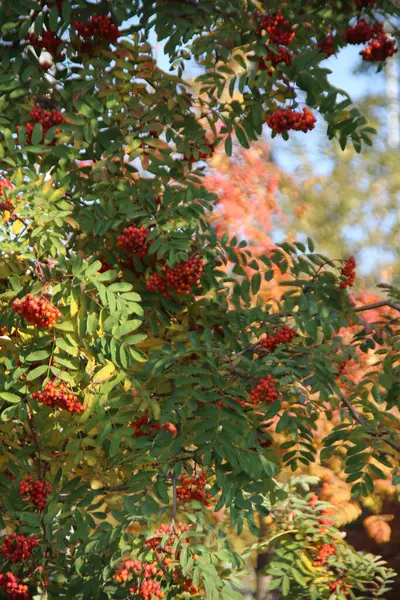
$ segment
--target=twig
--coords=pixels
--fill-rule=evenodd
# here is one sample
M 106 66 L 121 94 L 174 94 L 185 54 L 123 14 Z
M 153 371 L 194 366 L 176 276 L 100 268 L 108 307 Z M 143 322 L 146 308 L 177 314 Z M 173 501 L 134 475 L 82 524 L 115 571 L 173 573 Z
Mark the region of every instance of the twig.
M 173 527 L 175 524 L 175 522 L 177 510 L 177 502 L 176 475 L 174 471 L 172 478 L 173 501 L 172 511 L 171 524 Z
M 353 308 L 354 312 L 361 312 L 371 310 L 382 307 L 386 306 L 391 308 L 399 312 L 400 312 L 400 304 L 393 303 L 393 302 L 384 300 L 367 305 L 356 307 Z
M 36 450 L 37 456 L 37 465 L 38 477 L 41 481 L 42 477 L 42 465 L 40 447 L 37 433 L 35 428 L 33 416 L 33 412 L 30 405 L 28 400 L 26 401 L 27 407 L 28 423 L 31 433 L 33 442 Z

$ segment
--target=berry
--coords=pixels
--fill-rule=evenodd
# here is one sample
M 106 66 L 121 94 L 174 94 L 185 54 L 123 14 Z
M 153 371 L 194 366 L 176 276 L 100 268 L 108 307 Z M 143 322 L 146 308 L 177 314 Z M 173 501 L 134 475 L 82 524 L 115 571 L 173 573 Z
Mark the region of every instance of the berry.
M 31 596 L 28 592 L 28 586 L 20 583 L 20 579 L 15 576 L 12 572 L 7 572 L 4 574 L 0 574 L 0 588 L 6 591 L 8 595 L 8 600 L 31 600 Z
M 280 10 L 276 13 L 268 16 L 260 14 L 257 15 L 259 23 L 259 26 L 256 33 L 261 36 L 263 31 L 267 32 L 269 39 L 269 43 L 288 46 L 295 37 L 295 32 L 291 25 L 289 20 L 284 17 Z
M 131 226 L 124 229 L 121 235 L 117 236 L 117 246 L 129 255 L 131 256 L 136 255 L 140 258 L 144 258 L 147 256 L 150 245 L 146 240 L 150 232 L 143 227 L 139 228 Z
M 272 114 L 266 116 L 266 124 L 276 133 L 283 133 L 292 130 L 305 132 L 312 130 L 315 126 L 316 119 L 312 113 L 307 108 L 303 108 L 302 112 L 295 111 L 291 109 L 279 109 Z
M 28 146 L 31 142 L 32 138 L 32 133 L 36 124 L 39 123 L 42 125 L 42 143 L 44 142 L 45 136 L 48 130 L 52 127 L 66 122 L 62 113 L 55 109 L 48 110 L 38 106 L 37 106 L 31 110 L 30 115 L 31 121 L 27 122 L 26 125 L 27 139 L 26 139 Z M 55 132 L 58 134 L 62 131 L 58 128 Z M 49 144 L 51 145 L 55 145 L 55 139 Z
M 382 62 L 386 60 L 386 58 L 393 56 L 397 52 L 396 43 L 395 39 L 392 38 L 385 34 L 381 32 L 376 34 L 372 39 L 369 45 L 363 50 L 360 53 L 364 61 L 373 62 Z
M 61 316 L 61 312 L 44 296 L 34 296 L 28 293 L 22 300 L 18 298 L 13 301 L 12 309 L 31 324 L 47 329 L 53 328 Z
M 272 403 L 279 397 L 279 393 L 275 390 L 275 382 L 271 375 L 268 375 L 264 378 L 259 380 L 259 381 L 255 388 L 252 389 L 250 393 L 250 402 L 253 404 L 257 404 L 263 402 L 268 402 Z
M 356 266 L 356 261 L 352 255 L 346 262 L 341 271 L 342 280 L 340 283 L 340 288 L 344 289 L 348 287 L 352 287 L 354 285 L 356 274 L 355 270 Z
M 210 501 L 211 495 L 204 490 L 207 483 L 207 476 L 205 471 L 201 471 L 199 475 L 189 478 L 184 474 L 182 474 L 179 481 L 181 485 L 176 488 L 176 494 L 178 499 L 183 502 L 193 500 L 197 500 L 207 507 L 213 506 Z
M 335 54 L 334 38 L 330 35 L 329 34 L 326 38 L 317 43 L 317 47 L 327 58 Z
M 161 293 L 163 296 L 168 297 L 168 290 L 185 295 L 190 294 L 194 286 L 198 284 L 202 275 L 204 266 L 204 260 L 197 258 L 193 258 L 172 268 L 163 267 L 163 275 L 156 273 L 150 276 L 146 283 L 146 287 L 150 291 Z
M 79 414 L 85 411 L 85 407 L 77 398 L 77 396 L 69 391 L 64 382 L 57 385 L 55 381 L 53 381 L 46 384 L 42 392 L 32 394 L 32 397 L 42 404 L 52 407 L 57 407 L 62 410 Z
M 31 33 L 25 38 L 37 49 L 43 49 L 47 51 L 55 60 L 59 61 L 63 60 L 63 55 L 61 51 L 63 43 L 62 39 L 58 37 L 55 33 L 49 30 L 41 32 L 39 39 L 35 33 Z
M 336 547 L 332 544 L 328 544 L 326 543 L 321 546 L 317 546 L 316 551 L 317 549 L 317 555 L 313 562 L 313 566 L 319 567 L 325 564 L 326 561 L 328 557 L 332 555 L 336 552 Z
M 184 157 L 191 163 L 194 163 L 201 160 L 205 161 L 209 159 L 214 153 L 214 145 L 205 138 L 204 137 L 201 141 L 202 144 L 208 148 L 207 152 L 200 150 L 202 149 L 197 149 L 197 153 L 195 157 L 193 149 L 195 145 L 193 142 L 190 142 L 191 151 L 189 155 Z
M 51 484 L 47 481 L 35 480 L 34 482 L 32 476 L 28 476 L 23 480 L 21 481 L 19 486 L 21 498 L 25 500 L 30 500 L 34 504 L 35 504 L 38 510 L 42 510 L 46 507 L 47 503 L 47 496 L 52 492 Z
M 14 187 L 13 185 L 7 178 L 4 178 L 0 179 L 0 197 L 4 196 L 4 190 L 10 189 L 11 191 Z M 11 202 L 11 201 L 6 199 L 5 201 L 1 202 L 0 203 L 0 210 L 6 210 L 10 212 L 13 210 L 13 206 Z
M 103 16 L 99 15 L 90 17 L 87 24 L 80 21 L 75 21 L 74 26 L 77 34 L 83 41 L 81 44 L 80 48 L 82 52 L 91 53 L 93 49 L 93 46 L 98 45 L 98 42 L 105 41 L 115 44 L 121 34 L 117 26 L 113 24 L 109 16 Z
M 275 329 L 273 335 L 267 335 L 260 340 L 260 347 L 261 347 L 269 352 L 274 352 L 277 348 L 279 346 L 283 344 L 287 344 L 291 342 L 294 337 L 296 337 L 297 333 L 293 328 L 287 327 L 286 326 L 280 329 Z
M 374 34 L 378 34 L 382 32 L 383 25 L 378 23 L 375 24 L 371 27 L 365 18 L 360 18 L 357 22 L 353 27 L 348 27 L 344 35 L 344 38 L 347 43 L 355 45 L 367 42 L 372 38 Z
M 28 538 L 23 535 L 19 535 L 14 532 L 10 535 L 5 536 L 4 540 L 0 548 L 0 552 L 9 563 L 16 563 L 31 557 L 33 548 L 39 546 L 37 535 L 31 538 Z
M 258 65 L 260 70 L 264 70 L 269 68 L 268 63 L 275 67 L 280 64 L 283 63 L 288 66 L 292 65 L 293 53 L 288 50 L 282 46 L 278 46 L 278 52 L 275 52 L 269 49 L 265 58 L 260 57 Z

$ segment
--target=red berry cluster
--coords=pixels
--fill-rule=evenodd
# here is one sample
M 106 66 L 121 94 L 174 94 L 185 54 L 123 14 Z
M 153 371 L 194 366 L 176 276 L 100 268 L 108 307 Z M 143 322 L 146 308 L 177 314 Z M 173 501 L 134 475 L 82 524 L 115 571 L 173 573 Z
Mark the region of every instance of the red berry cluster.
M 75 21 L 74 26 L 78 35 L 87 42 L 81 44 L 81 50 L 90 52 L 93 48 L 93 44 L 97 40 L 102 40 L 115 44 L 121 34 L 117 26 L 113 24 L 109 16 L 103 16 L 99 15 L 90 17 L 87 24 L 80 21 Z
M 27 140 L 27 144 L 31 144 L 32 134 L 36 123 L 40 123 L 42 126 L 42 144 L 48 130 L 52 127 L 66 122 L 62 113 L 56 109 L 46 110 L 39 106 L 37 106 L 30 111 L 31 122 L 26 123 Z M 55 133 L 61 133 L 58 128 Z M 51 144 L 52 145 L 56 144 L 55 143 L 54 139 Z
M 352 255 L 346 262 L 345 266 L 341 269 L 341 275 L 343 279 L 340 283 L 340 288 L 344 289 L 353 286 L 355 281 L 356 274 L 355 270 L 356 266 L 356 261 Z
M 147 256 L 150 245 L 146 240 L 150 232 L 143 227 L 139 228 L 134 226 L 131 226 L 124 229 L 121 235 L 117 236 L 117 246 L 129 255 L 136 255 L 140 258 L 143 258 Z
M 24 584 L 20 583 L 20 579 L 15 576 L 12 572 L 7 572 L 4 574 L 0 574 L 0 588 L 7 592 L 8 596 L 8 600 L 31 600 L 31 596 L 28 591 L 28 586 Z
M 183 577 L 178 570 L 179 564 L 180 551 L 175 542 L 191 527 L 179 522 L 177 525 L 163 525 L 155 532 L 155 536 L 146 541 L 143 548 L 146 555 L 146 561 L 135 559 L 125 559 L 114 577 L 117 582 L 129 584 L 128 592 L 143 600 L 161 600 L 165 595 L 163 588 L 165 584 L 169 587 L 172 581 L 172 585 L 177 586 L 176 590 L 179 594 L 186 591 L 194 595 L 198 590 L 197 586 L 191 587 L 191 581 Z M 148 558 L 149 549 L 153 554 Z M 181 540 L 181 545 L 186 540 Z M 163 542 L 164 537 L 168 539 Z
M 328 35 L 326 38 L 317 43 L 317 48 L 327 57 L 329 57 L 335 54 L 335 52 L 334 39 L 332 35 Z
M 183 474 L 181 476 L 179 481 L 180 485 L 176 490 L 177 498 L 183 502 L 193 500 L 197 500 L 207 507 L 211 507 L 212 503 L 208 500 L 212 496 L 204 490 L 207 483 L 207 476 L 205 471 L 201 471 L 199 475 L 190 478 Z
M 61 316 L 61 312 L 47 298 L 43 296 L 36 297 L 28 293 L 22 300 L 18 298 L 14 300 L 12 307 L 14 311 L 18 313 L 22 317 L 26 319 L 29 323 L 45 329 L 49 329 L 53 327 Z
M 63 59 L 63 56 L 61 51 L 63 43 L 62 39 L 53 32 L 49 30 L 45 31 L 43 30 L 39 38 L 35 33 L 31 33 L 25 38 L 37 49 L 43 49 L 47 51 L 55 60 L 59 61 Z
M 326 543 L 320 546 L 317 546 L 316 551 L 317 549 L 317 553 L 316 557 L 313 562 L 313 566 L 319 567 L 325 564 L 326 561 L 328 557 L 332 555 L 336 552 L 336 547 L 332 544 L 328 544 Z
M 266 350 L 270 352 L 274 352 L 280 344 L 286 344 L 290 343 L 297 334 L 296 330 L 290 327 L 285 326 L 285 327 L 279 329 L 275 329 L 272 335 L 267 335 L 260 340 L 260 346 Z
M 12 183 L 6 178 L 2 178 L 1 180 L 0 178 L 0 197 L 5 195 L 4 194 L 4 190 L 7 189 L 13 189 L 14 187 Z M 13 206 L 10 200 L 6 200 L 2 202 L 0 202 L 0 210 L 6 210 L 10 212 L 13 210 Z
M 177 434 L 177 430 L 176 426 L 172 423 L 168 422 L 161 425 L 160 423 L 154 421 L 150 421 L 149 415 L 145 414 L 135 421 L 130 424 L 134 427 L 134 437 L 150 436 L 156 432 L 161 430 L 168 431 L 173 434 L 174 438 Z
M 376 34 L 382 33 L 383 25 L 379 23 L 375 23 L 372 27 L 365 18 L 360 18 L 357 22 L 353 27 L 348 27 L 345 32 L 344 37 L 345 41 L 349 44 L 355 45 L 367 42 Z
M 168 290 L 183 294 L 189 294 L 197 283 L 198 284 L 202 275 L 204 266 L 204 261 L 199 258 L 193 258 L 172 268 L 163 267 L 163 275 L 156 273 L 150 276 L 146 283 L 148 291 L 158 292 L 168 298 Z
M 332 514 L 332 511 L 329 509 L 324 509 L 320 511 L 320 514 L 323 516 L 317 520 L 320 525 L 331 526 L 335 523 L 334 522 L 332 519 L 323 518 L 326 516 L 328 516 Z
M 262 402 L 267 402 L 271 403 L 275 401 L 279 396 L 279 394 L 275 388 L 275 382 L 271 375 L 267 375 L 267 376 L 259 381 L 255 388 L 252 389 L 250 393 L 250 400 L 252 404 L 258 404 Z
M 32 476 L 28 476 L 23 480 L 19 484 L 21 498 L 25 500 L 30 500 L 34 504 L 35 504 L 38 510 L 42 510 L 46 507 L 47 501 L 47 496 L 52 492 L 51 484 L 47 481 L 35 480 L 34 482 Z
M 29 538 L 23 535 L 18 535 L 15 531 L 11 535 L 6 536 L 0 548 L 0 552 L 8 562 L 13 563 L 22 561 L 31 557 L 33 548 L 34 548 L 39 546 L 38 537 L 36 536 Z
M 338 373 L 338 375 L 340 375 L 344 373 L 346 369 L 348 362 L 346 359 L 339 364 Z
M 213 144 L 209 142 L 206 138 L 202 138 L 202 144 L 208 148 L 210 152 L 205 152 L 200 149 L 197 149 L 196 157 L 192 149 L 191 152 L 187 157 L 185 154 L 185 159 L 192 163 L 197 162 L 201 160 L 205 161 L 211 158 L 214 153 L 215 149 Z M 195 143 L 191 142 L 189 146 L 193 149 Z
M 376 4 L 376 0 L 357 0 L 357 3 L 360 8 L 368 7 L 369 6 L 373 6 Z
M 76 395 L 68 390 L 66 384 L 62 382 L 58 384 L 54 381 L 47 383 L 44 387 L 43 391 L 38 393 L 34 392 L 31 396 L 40 403 L 54 408 L 56 407 L 62 410 L 75 413 L 81 413 L 85 411 L 84 405 L 78 400 Z
M 266 61 L 270 62 L 273 66 L 277 66 L 278 64 L 283 63 L 289 66 L 292 64 L 293 57 L 293 53 L 288 50 L 282 46 L 278 46 L 278 53 L 271 50 L 268 50 L 267 54 Z M 264 59 L 259 59 L 262 60 Z
M 290 109 L 279 109 L 272 114 L 266 116 L 266 124 L 274 131 L 277 133 L 282 133 L 291 130 L 306 132 L 312 130 L 315 126 L 316 119 L 312 113 L 306 107 L 300 112 Z
M 373 62 L 382 62 L 386 60 L 386 58 L 393 56 L 397 52 L 396 43 L 395 39 L 390 37 L 383 33 L 377 33 L 372 39 L 369 45 L 363 50 L 360 53 L 364 61 Z
M 263 30 L 267 32 L 270 42 L 277 45 L 281 44 L 286 46 L 291 43 L 295 36 L 295 32 L 291 25 L 290 21 L 284 17 L 280 10 L 276 13 L 268 16 L 260 14 L 256 15 L 258 16 L 259 26 L 257 30 L 258 35 L 262 35 Z

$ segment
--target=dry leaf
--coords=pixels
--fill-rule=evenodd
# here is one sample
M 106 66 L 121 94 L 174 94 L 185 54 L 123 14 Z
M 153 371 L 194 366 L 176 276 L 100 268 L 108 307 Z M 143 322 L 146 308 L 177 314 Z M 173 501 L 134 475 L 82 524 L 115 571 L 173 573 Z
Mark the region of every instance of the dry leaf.
M 394 515 L 379 515 L 377 516 L 373 515 L 366 518 L 363 523 L 368 536 L 379 544 L 386 543 L 390 541 L 391 535 L 391 528 L 388 522 L 394 518 Z

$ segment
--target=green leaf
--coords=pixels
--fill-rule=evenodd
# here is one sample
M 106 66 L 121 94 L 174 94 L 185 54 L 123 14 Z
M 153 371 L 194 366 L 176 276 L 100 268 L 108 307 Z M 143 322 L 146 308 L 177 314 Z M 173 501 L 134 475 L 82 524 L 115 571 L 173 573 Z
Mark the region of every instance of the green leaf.
M 29 371 L 26 378 L 28 381 L 32 381 L 40 377 L 47 372 L 48 368 L 48 365 L 41 365 L 30 371 Z
M 11 403 L 13 404 L 18 403 L 22 400 L 21 399 L 18 395 L 12 393 L 6 392 L 0 392 L 0 398 L 1 398 L 7 402 Z
M 135 320 L 128 321 L 119 326 L 115 329 L 114 334 L 117 337 L 121 337 L 136 330 L 136 329 L 142 325 L 142 321 L 141 321 L 137 319 L 133 319 Z

